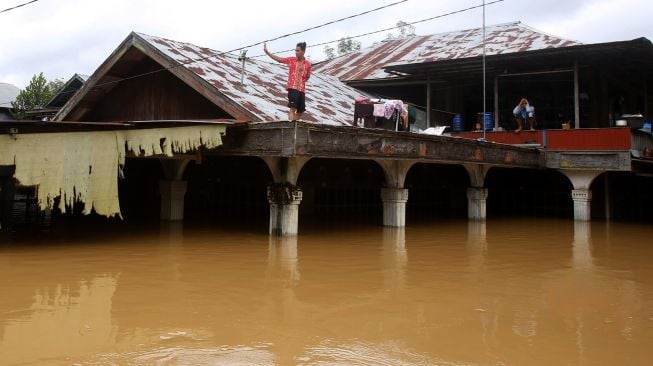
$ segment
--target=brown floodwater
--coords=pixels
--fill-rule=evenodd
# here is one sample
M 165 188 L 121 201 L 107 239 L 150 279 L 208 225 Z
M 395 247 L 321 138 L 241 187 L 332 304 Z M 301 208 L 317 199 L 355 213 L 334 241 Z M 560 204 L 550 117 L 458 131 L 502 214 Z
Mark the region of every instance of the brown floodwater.
M 19 242 L 0 246 L 0 365 L 484 365 L 651 365 L 653 354 L 653 226 L 607 223 L 575 224 L 571 221 L 523 219 L 474 223 L 451 221 L 412 225 L 404 230 L 373 226 L 301 226 L 302 234 L 295 239 L 274 239 L 256 230 L 169 226 L 154 231 L 117 228 L 71 238 Z

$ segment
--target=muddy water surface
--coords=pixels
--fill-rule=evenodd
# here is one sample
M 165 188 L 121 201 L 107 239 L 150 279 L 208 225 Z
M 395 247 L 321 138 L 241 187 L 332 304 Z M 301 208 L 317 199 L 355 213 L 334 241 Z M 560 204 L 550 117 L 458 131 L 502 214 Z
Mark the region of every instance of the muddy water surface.
M 296 239 L 271 239 L 264 233 L 231 229 L 165 227 L 158 230 L 112 230 L 73 238 L 0 245 L 0 365 L 506 365 L 650 365 L 653 355 L 653 226 L 595 223 L 587 225 L 565 221 L 519 220 L 476 224 L 459 221 L 414 225 L 402 231 L 374 226 L 350 227 L 302 227 L 302 234 Z

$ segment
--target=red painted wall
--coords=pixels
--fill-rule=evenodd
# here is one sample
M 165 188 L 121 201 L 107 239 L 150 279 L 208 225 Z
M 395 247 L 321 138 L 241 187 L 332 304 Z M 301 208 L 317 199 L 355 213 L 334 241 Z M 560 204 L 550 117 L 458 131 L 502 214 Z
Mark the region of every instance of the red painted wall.
M 490 132 L 486 132 L 486 139 L 493 142 L 509 144 L 530 144 L 534 143 L 543 145 L 544 135 L 546 131 L 546 149 L 557 151 L 598 151 L 631 150 L 631 133 L 629 128 L 625 127 L 623 128 L 584 129 L 523 131 L 518 134 L 512 131 Z M 473 139 L 477 139 L 483 137 L 483 132 L 462 132 L 460 133 L 452 133 L 452 136 Z

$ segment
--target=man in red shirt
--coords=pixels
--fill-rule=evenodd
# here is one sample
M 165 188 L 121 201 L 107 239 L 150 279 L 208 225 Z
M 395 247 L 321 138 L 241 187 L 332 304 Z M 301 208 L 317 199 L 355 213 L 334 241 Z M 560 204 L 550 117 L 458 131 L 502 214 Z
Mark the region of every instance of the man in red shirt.
M 295 51 L 295 57 L 289 57 L 283 58 L 275 55 L 269 52 L 265 43 L 264 46 L 264 52 L 270 57 L 276 61 L 285 64 L 289 66 L 289 73 L 287 85 L 288 95 L 288 106 L 290 109 L 288 115 L 288 120 L 293 121 L 300 120 L 302 115 L 305 111 L 305 87 L 306 81 L 310 78 L 311 70 L 311 64 L 304 56 L 306 48 L 306 43 L 302 42 L 297 44 Z

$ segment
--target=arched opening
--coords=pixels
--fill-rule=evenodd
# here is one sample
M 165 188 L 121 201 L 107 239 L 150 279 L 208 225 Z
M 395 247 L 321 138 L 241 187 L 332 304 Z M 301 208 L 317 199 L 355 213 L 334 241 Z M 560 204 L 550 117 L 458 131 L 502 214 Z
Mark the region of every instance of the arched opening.
M 595 178 L 590 187 L 592 194 L 592 218 L 600 218 L 614 220 L 627 220 L 632 221 L 649 222 L 653 216 L 653 177 L 649 176 L 636 175 L 630 172 L 606 172 Z
M 409 189 L 409 198 L 407 204 L 407 214 L 410 220 L 435 218 L 465 218 L 467 214 L 467 204 L 466 191 L 470 184 L 467 171 L 461 165 L 452 165 L 419 163 L 410 168 L 406 178 L 405 187 Z
M 159 181 L 164 178 L 164 173 L 159 159 L 139 158 L 127 158 L 123 169 L 124 179 L 119 179 L 119 195 L 121 211 L 124 220 L 129 223 L 155 223 L 159 221 L 160 205 Z
M 298 186 L 302 187 L 303 197 L 300 207 L 300 215 L 304 217 L 330 221 L 365 222 L 373 222 L 378 223 L 382 214 L 382 205 L 380 197 L 380 189 L 385 185 L 385 177 L 382 169 L 375 161 L 365 160 L 355 160 L 312 158 L 303 168 L 298 179 Z
M 219 222 L 246 226 L 266 230 L 269 211 L 269 207 L 267 199 L 267 185 L 273 182 L 273 177 L 264 161 L 257 157 L 213 156 L 205 156 L 200 164 L 189 164 L 183 177 L 188 183 L 185 199 L 185 222 L 190 223 L 208 223 Z
M 573 202 L 571 198 L 572 185 L 567 177 L 557 171 L 549 170 L 536 170 L 513 168 L 500 168 L 494 167 L 489 170 L 485 180 L 485 186 L 490 190 L 487 202 L 488 217 L 507 216 L 555 217 L 573 218 Z

